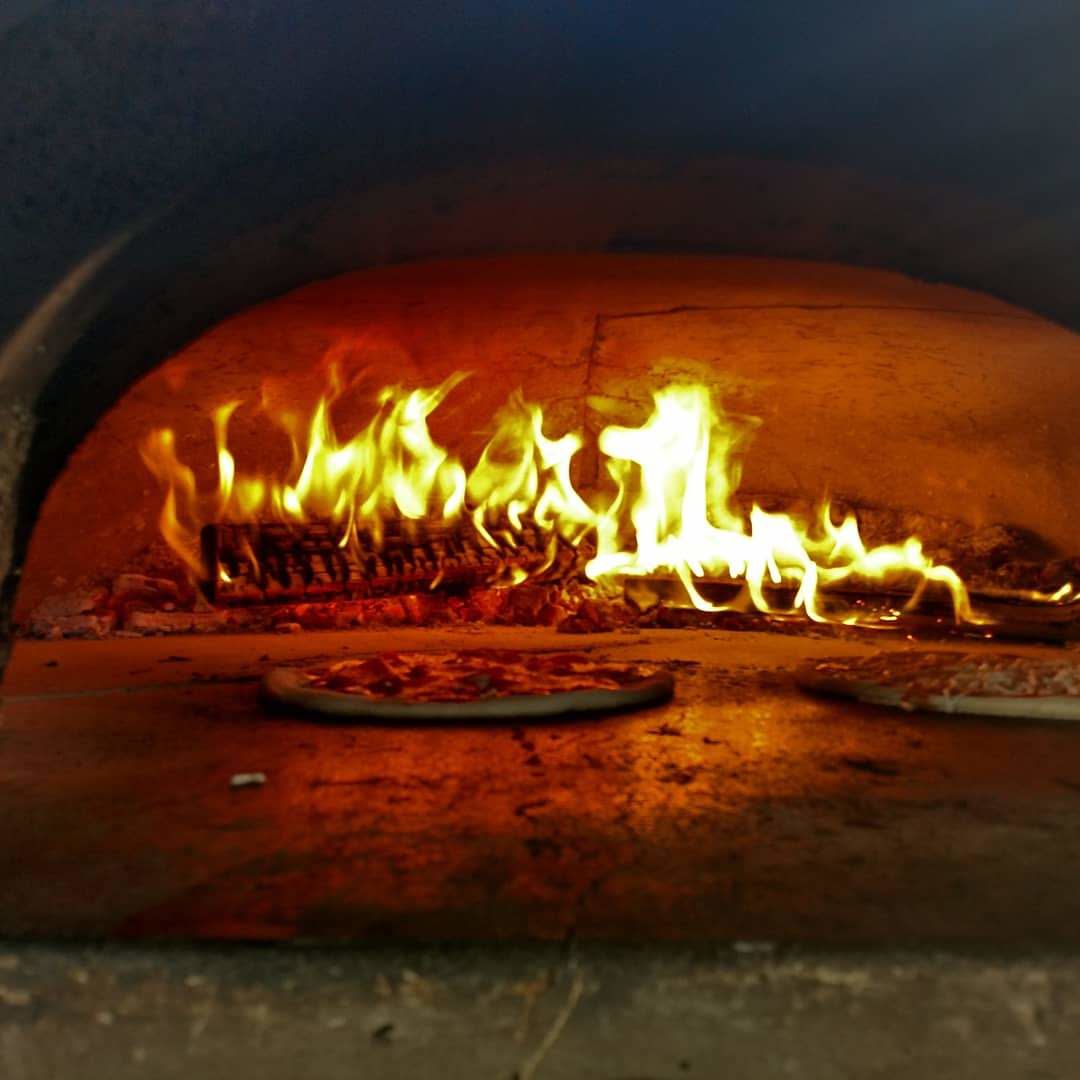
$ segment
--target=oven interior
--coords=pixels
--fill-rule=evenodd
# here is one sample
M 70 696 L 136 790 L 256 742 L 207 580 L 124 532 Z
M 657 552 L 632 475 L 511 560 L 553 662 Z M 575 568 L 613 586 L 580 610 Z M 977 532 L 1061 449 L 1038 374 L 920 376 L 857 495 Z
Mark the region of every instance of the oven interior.
M 1069 651 L 1076 524 L 1067 498 L 1079 462 L 1069 440 L 1077 345 L 1069 331 L 981 293 L 843 265 L 735 257 L 596 255 L 480 258 L 359 271 L 312 284 L 226 318 L 157 366 L 101 417 L 50 489 L 31 542 L 14 613 L 19 639 L 6 680 L 5 737 L 15 781 L 6 795 L 24 827 L 6 841 L 18 874 L 0 913 L 5 933 L 237 940 L 503 939 L 944 941 L 1067 934 L 1074 923 L 1067 854 L 1079 766 L 1068 727 L 907 713 L 806 696 L 791 673 L 809 659 L 928 648 L 1045 656 Z M 427 528 L 471 529 L 470 518 L 438 519 L 446 491 L 432 479 L 416 522 L 404 502 L 387 502 L 379 564 L 359 564 L 360 592 L 306 564 L 289 572 L 235 557 L 211 576 L 199 559 L 199 531 L 237 528 L 245 483 L 285 476 L 285 496 L 307 498 L 299 477 L 327 465 L 311 448 L 322 437 L 332 458 L 377 416 L 396 416 L 414 390 L 443 386 L 420 428 L 381 426 L 371 438 L 375 480 L 351 499 L 357 506 L 436 449 L 474 478 L 484 456 L 520 468 L 529 422 L 490 442 L 513 398 L 535 405 L 544 445 L 580 433 L 566 468 L 573 495 L 594 506 L 612 503 L 605 428 L 640 433 L 665 387 L 703 386 L 720 413 L 713 441 L 730 440 L 732 503 L 812 517 L 828 495 L 830 521 L 853 515 L 870 550 L 917 534 L 927 558 L 958 573 L 977 607 L 1010 590 L 1053 610 L 1050 623 L 1015 615 L 968 623 L 951 609 L 874 609 L 872 596 L 906 578 L 851 584 L 837 607 L 827 586 L 815 615 L 762 586 L 771 606 L 693 604 L 669 565 L 593 582 L 573 555 L 596 540 L 596 523 L 567 563 L 546 558 L 533 523 L 462 580 L 401 550 L 431 545 Z M 674 701 L 648 710 L 536 723 L 336 726 L 268 711 L 256 693 L 265 669 L 375 654 L 379 651 L 490 648 L 554 649 L 660 664 L 678 680 Z M 297 517 L 267 498 L 249 512 L 250 528 L 310 536 L 338 489 Z M 506 499 L 485 526 L 509 532 Z M 534 520 L 547 472 L 520 513 Z M 184 505 L 186 475 L 201 497 Z M 693 592 L 717 586 L 705 569 Z

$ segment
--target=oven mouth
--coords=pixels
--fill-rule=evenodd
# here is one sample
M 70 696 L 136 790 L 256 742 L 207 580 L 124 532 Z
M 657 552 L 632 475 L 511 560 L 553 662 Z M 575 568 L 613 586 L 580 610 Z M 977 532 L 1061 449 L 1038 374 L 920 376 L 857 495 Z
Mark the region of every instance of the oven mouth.
M 1076 636 L 1076 564 L 1053 490 L 1063 479 L 1053 448 L 1063 419 L 1034 392 L 987 380 L 962 351 L 997 350 L 1002 372 L 1036 354 L 1051 382 L 1068 382 L 1068 360 L 1045 361 L 1048 343 L 1073 344 L 1047 323 L 991 299 L 873 272 L 770 260 L 566 256 L 439 263 L 335 278 L 240 313 L 181 350 L 120 402 L 75 456 L 48 500 L 23 582 L 22 633 L 40 637 L 494 623 L 555 627 L 574 633 L 669 626 L 1063 643 Z M 1003 417 L 1028 447 L 998 454 L 1002 490 L 988 486 L 980 445 Z M 897 354 L 912 368 L 908 393 L 890 396 L 889 367 Z M 73 548 L 61 539 L 88 530 L 89 543 Z M 261 375 L 261 349 L 274 360 Z
M 14 0 L 0 14 L 4 83 L 0 301 L 0 822 L 0 1059 L 16 1073 L 168 1074 L 178 1052 L 247 1073 L 330 1073 L 370 1057 L 373 1071 L 485 1073 L 534 1080 L 586 1067 L 620 1076 L 693 1075 L 724 1059 L 736 1076 L 927 1060 L 927 1078 L 1025 1062 L 1031 1073 L 1069 1073 L 1077 1042 L 1064 988 L 1080 982 L 1079 503 L 1080 251 L 1075 116 L 1080 8 L 995 4 L 835 5 L 356 4 Z M 500 711 L 520 671 L 548 664 L 630 694 L 595 712 L 595 687 L 574 684 L 556 709 Z M 266 695 L 337 692 L 344 715 Z M 486 706 L 444 712 L 466 680 Z M 366 693 L 394 698 L 389 710 L 354 708 Z M 410 410 L 447 388 L 421 425 Z M 430 696 L 434 715 L 399 707 Z
M 21 582 L 18 639 L 5 686 L 5 729 L 23 783 L 5 792 L 11 814 L 39 822 L 6 849 L 23 868 L 0 915 L 4 933 L 246 940 L 567 938 L 712 940 L 941 941 L 1038 938 L 1046 921 L 1072 941 L 1071 890 L 1059 887 L 1075 748 L 1070 726 L 1043 714 L 1011 719 L 931 712 L 903 694 L 893 706 L 820 695 L 806 683 L 871 659 L 959 664 L 965 687 L 1007 655 L 1029 671 L 1071 667 L 1073 512 L 1068 500 L 1076 341 L 1060 327 L 983 294 L 847 266 L 731 256 L 516 256 L 412 264 L 346 274 L 237 312 L 167 358 L 104 413 L 53 484 L 39 518 Z M 827 495 L 835 531 L 853 514 L 866 552 L 919 538 L 926 567 L 948 567 L 994 624 L 958 622 L 946 581 L 924 585 L 917 610 L 903 611 L 923 577 L 822 583 L 816 621 L 798 601 L 803 543 L 759 583 L 764 605 L 742 604 L 748 584 L 706 566 L 682 580 L 696 553 L 626 574 L 648 514 L 614 516 L 612 547 L 600 546 L 602 520 L 622 491 L 632 510 L 662 456 L 637 451 L 670 387 L 705 387 L 712 414 L 680 412 L 671 439 L 696 432 L 737 448 L 726 457 L 733 518 L 807 522 L 811 546 L 828 534 L 819 512 Z M 435 724 L 316 723 L 260 705 L 260 686 L 271 669 L 320 677 L 340 663 L 413 653 L 431 657 L 479 650 L 581 655 L 598 665 L 652 665 L 675 687 L 672 700 L 600 715 Z M 376 482 L 343 508 L 300 499 L 316 416 L 334 360 L 351 390 L 327 405 L 319 472 L 366 430 L 395 464 L 391 476 L 427 476 L 427 501 L 393 488 L 376 542 L 370 518 L 349 537 L 350 508 L 386 495 Z M 163 507 L 181 515 L 185 467 L 206 512 L 186 518 L 186 561 L 160 532 Z M 461 371 L 473 371 L 418 422 L 392 427 L 387 418 Z M 177 468 L 161 484 L 138 450 L 168 428 Z M 520 386 L 517 419 L 543 409 L 527 438 L 499 441 L 500 411 Z M 248 514 L 234 511 L 255 479 L 271 494 Z M 587 569 L 604 551 L 621 559 L 610 582 Z M 1054 911 L 1029 905 L 1033 880 L 1042 884 Z M 474 521 L 479 499 L 499 490 L 506 498 Z M 1029 830 L 1032 804 L 1057 830 Z M 569 434 L 581 443 L 568 461 L 555 450 Z M 706 483 L 707 525 L 723 528 Z M 469 490 L 478 462 L 499 467 Z M 464 488 L 459 514 L 445 514 L 447 499 Z M 678 490 L 700 495 L 680 464 Z M 291 490 L 304 519 L 289 518 Z M 865 625 L 842 621 L 853 606 Z

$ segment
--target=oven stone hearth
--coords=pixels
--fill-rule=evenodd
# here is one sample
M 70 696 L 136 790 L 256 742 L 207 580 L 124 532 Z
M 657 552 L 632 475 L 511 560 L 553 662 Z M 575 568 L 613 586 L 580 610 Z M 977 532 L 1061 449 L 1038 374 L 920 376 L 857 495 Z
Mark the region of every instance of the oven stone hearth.
M 1069 726 L 1001 723 L 897 713 L 807 697 L 794 688 L 789 672 L 807 658 L 867 652 L 872 646 L 850 641 L 715 631 L 611 632 L 575 642 L 608 657 L 661 662 L 676 672 L 676 698 L 663 707 L 586 722 L 410 728 L 318 725 L 264 711 L 257 701 L 258 682 L 266 666 L 380 650 L 386 634 L 355 630 L 344 633 L 18 643 L 5 689 L 0 815 L 19 824 L 0 841 L 7 888 L 0 910 L 0 933 L 7 935 L 330 941 L 382 939 L 774 940 L 839 944 L 1040 941 L 1077 944 L 1080 910 L 1071 881 L 1080 769 L 1080 746 Z M 395 634 L 397 648 L 472 648 L 506 643 L 506 629 L 410 628 Z M 549 630 L 519 628 L 513 638 L 521 648 L 565 648 L 568 639 Z M 265 785 L 236 789 L 229 782 L 240 773 L 264 773 Z

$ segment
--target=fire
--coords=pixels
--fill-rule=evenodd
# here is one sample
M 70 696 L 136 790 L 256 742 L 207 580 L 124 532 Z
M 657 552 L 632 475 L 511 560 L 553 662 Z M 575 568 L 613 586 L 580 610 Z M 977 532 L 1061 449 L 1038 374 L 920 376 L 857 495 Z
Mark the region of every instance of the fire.
M 653 393 L 653 412 L 641 427 L 607 426 L 597 439 L 609 485 L 586 498 L 571 481 L 572 462 L 585 443 L 578 432 L 549 437 L 541 408 L 514 394 L 496 417 L 494 433 L 471 470 L 433 439 L 427 420 L 465 376 L 459 372 L 432 389 L 384 388 L 369 424 L 343 442 L 331 420 L 332 407 L 344 388 L 336 374 L 303 428 L 287 413 L 270 414 L 291 440 L 293 462 L 282 477 L 243 471 L 228 446 L 228 427 L 239 402 L 229 402 L 213 412 L 218 478 L 217 492 L 199 493 L 193 471 L 178 459 L 171 429 L 153 431 L 140 448 L 144 460 L 166 491 L 159 524 L 164 537 L 196 576 L 206 574 L 199 555 L 199 531 L 206 522 L 331 520 L 340 528 L 342 546 L 363 542 L 378 545 L 390 521 L 432 522 L 473 530 L 483 543 L 503 552 L 514 549 L 527 523 L 549 537 L 551 557 L 559 540 L 593 553 L 584 571 L 601 589 L 658 575 L 677 576 L 694 605 L 703 611 L 748 606 L 770 613 L 801 611 L 816 621 L 861 621 L 849 610 L 836 615 L 824 601 L 830 590 L 854 581 L 914 583 L 916 595 L 933 582 L 949 591 L 957 619 L 976 622 L 963 581 L 948 567 L 933 563 L 915 537 L 896 544 L 867 548 L 852 514 L 837 525 L 826 500 L 811 521 L 753 506 L 746 515 L 735 500 L 741 476 L 741 452 L 756 421 L 726 415 L 702 385 L 672 385 Z M 730 604 L 714 605 L 701 594 L 701 581 L 716 578 L 742 583 L 744 595 Z M 790 605 L 776 606 L 776 589 L 794 592 Z
M 654 394 L 654 411 L 642 428 L 606 427 L 598 442 L 619 495 L 598 521 L 598 554 L 585 568 L 596 581 L 668 572 L 677 574 L 695 606 L 702 610 L 718 610 L 700 595 L 694 579 L 723 576 L 744 581 L 754 608 L 764 612 L 776 612 L 763 593 L 764 584 L 798 586 L 793 605 L 815 621 L 828 621 L 819 602 L 821 587 L 855 579 L 881 581 L 893 575 L 917 576 L 921 583 L 938 582 L 949 589 L 958 619 L 975 621 L 964 585 L 955 572 L 928 559 L 915 537 L 900 544 L 866 549 L 852 514 L 839 527 L 833 523 L 828 502 L 822 503 L 816 528 L 787 514 L 768 513 L 754 504 L 747 523 L 732 502 L 740 480 L 737 452 L 746 435 L 732 419 L 715 411 L 705 386 L 671 386 Z
M 305 448 L 288 413 L 277 417 L 291 439 L 293 454 L 292 476 L 284 480 L 261 476 L 238 475 L 227 439 L 229 418 L 241 402 L 230 402 L 213 413 L 219 480 L 214 520 L 249 521 L 263 520 L 298 521 L 320 518 L 344 525 L 349 536 L 362 524 L 379 536 L 384 522 L 393 515 L 415 520 L 436 517 L 453 521 L 464 507 L 466 476 L 463 466 L 432 441 L 426 420 L 464 375 L 455 375 L 436 388 L 408 392 L 388 387 L 379 394 L 376 413 L 365 429 L 346 442 L 340 442 L 330 420 L 330 408 L 343 389 L 335 373 L 330 392 L 319 401 L 308 423 Z M 143 454 L 152 471 L 161 475 L 152 450 L 157 432 Z M 162 530 L 171 542 L 164 520 Z

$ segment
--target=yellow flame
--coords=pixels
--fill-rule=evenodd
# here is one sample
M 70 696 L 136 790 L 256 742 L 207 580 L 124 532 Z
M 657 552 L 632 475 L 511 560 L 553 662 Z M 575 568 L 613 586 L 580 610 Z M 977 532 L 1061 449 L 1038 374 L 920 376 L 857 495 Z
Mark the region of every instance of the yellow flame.
M 199 532 L 201 525 L 199 518 L 197 488 L 193 471 L 179 460 L 176 454 L 174 433 L 168 428 L 152 431 L 141 448 L 141 455 L 145 463 L 165 489 L 165 498 L 159 518 L 159 525 L 163 536 L 191 570 L 197 574 L 203 573 L 199 550 Z
M 240 402 L 230 402 L 212 412 L 220 486 L 212 520 L 249 521 L 255 520 L 300 521 L 318 518 L 346 524 L 346 539 L 361 525 L 378 534 L 391 515 L 416 520 L 429 517 L 456 518 L 463 508 L 466 480 L 464 468 L 432 440 L 426 419 L 464 375 L 458 373 L 434 388 L 406 392 L 398 388 L 386 388 L 379 394 L 377 411 L 367 427 L 345 443 L 339 441 L 330 419 L 330 407 L 344 389 L 335 374 L 330 392 L 318 402 L 307 425 L 306 446 L 301 444 L 292 415 L 286 412 L 274 417 L 289 435 L 293 446 L 293 465 L 288 479 L 238 474 L 234 458 L 228 447 L 228 423 Z M 143 457 L 159 477 L 169 469 L 153 447 L 165 432 L 154 432 L 143 449 Z
M 545 434 L 543 411 L 516 392 L 495 418 L 495 432 L 470 472 L 431 436 L 427 420 L 465 375 L 455 374 L 436 387 L 411 391 L 392 386 L 379 392 L 373 419 L 350 439 L 341 442 L 331 420 L 331 407 L 344 388 L 335 371 L 329 389 L 312 412 L 304 432 L 290 413 L 270 414 L 292 439 L 293 463 L 284 477 L 242 471 L 228 445 L 228 425 L 240 402 L 227 402 L 211 415 L 217 452 L 218 490 L 211 498 L 199 496 L 193 472 L 178 459 L 172 430 L 154 430 L 141 447 L 143 459 L 167 491 L 160 519 L 162 534 L 195 573 L 203 573 L 198 553 L 198 532 L 204 521 L 329 520 L 341 526 L 343 546 L 363 532 L 379 543 L 389 521 L 457 522 L 494 548 L 512 548 L 528 524 L 550 537 L 552 558 L 557 537 L 576 546 L 589 539 L 596 552 L 584 567 L 589 578 L 603 585 L 660 574 L 677 575 L 697 608 L 718 610 L 698 589 L 703 578 L 742 581 L 745 595 L 726 607 L 751 605 L 762 612 L 803 612 L 812 620 L 857 622 L 868 616 L 829 609 L 828 591 L 853 580 L 914 580 L 917 596 L 932 582 L 949 590 L 957 619 L 977 622 L 964 585 L 954 571 L 929 559 L 917 539 L 867 549 L 853 514 L 837 524 L 826 501 L 812 521 L 754 506 L 746 516 L 734 500 L 741 476 L 739 454 L 756 420 L 730 416 L 715 408 L 704 385 L 673 385 L 653 393 L 653 412 L 641 427 L 607 426 L 597 441 L 611 485 L 588 501 L 575 489 L 570 470 L 584 439 L 574 431 L 553 439 Z M 777 607 L 766 591 L 780 586 L 793 596 L 790 606 Z M 1068 586 L 1052 598 L 1072 595 Z
M 746 425 L 715 411 L 705 386 L 671 386 L 654 393 L 654 412 L 641 428 L 607 427 L 598 441 L 620 494 L 599 524 L 597 554 L 585 570 L 595 580 L 669 572 L 679 576 L 693 604 L 701 610 L 717 610 L 695 587 L 695 579 L 727 577 L 744 582 L 754 608 L 764 612 L 802 610 L 814 621 L 829 621 L 820 603 L 821 587 L 856 579 L 879 581 L 901 574 L 917 576 L 923 583 L 938 581 L 950 590 L 958 619 L 974 621 L 964 584 L 950 568 L 934 564 L 923 552 L 919 541 L 911 537 L 902 544 L 866 549 L 852 514 L 839 527 L 833 523 L 827 501 L 821 506 L 816 536 L 809 524 L 787 514 L 769 513 L 754 504 L 747 524 L 732 502 L 740 478 L 736 455 L 746 433 Z M 775 609 L 763 592 L 767 584 L 794 586 L 796 590 L 791 609 Z M 630 532 L 632 543 L 619 543 Z
M 550 439 L 543 433 L 543 413 L 539 406 L 525 402 L 517 391 L 496 417 L 496 433 L 484 449 L 467 482 L 466 491 L 475 528 L 492 546 L 499 546 L 487 528 L 505 521 L 513 532 L 521 532 L 526 514 L 539 527 L 576 544 L 595 522 L 596 514 L 576 491 L 570 477 L 571 461 L 583 444 L 578 434 L 567 434 L 558 439 Z

